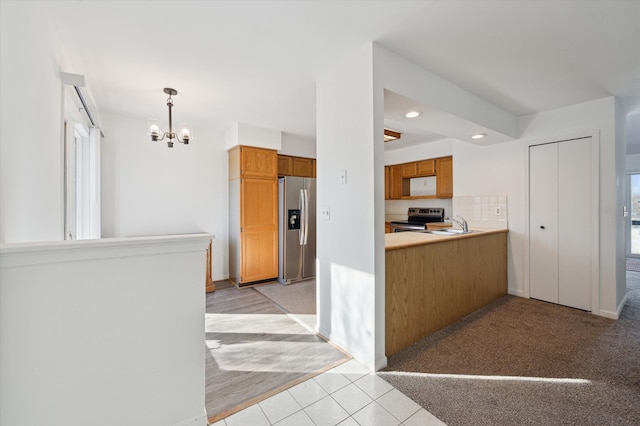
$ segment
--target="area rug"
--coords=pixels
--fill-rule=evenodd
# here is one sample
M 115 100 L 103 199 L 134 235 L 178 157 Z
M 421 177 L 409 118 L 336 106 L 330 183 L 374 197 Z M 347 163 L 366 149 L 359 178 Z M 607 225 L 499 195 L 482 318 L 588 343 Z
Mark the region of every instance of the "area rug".
M 266 296 L 285 310 L 290 313 L 295 314 L 316 314 L 316 285 L 315 280 L 311 280 L 301 281 L 286 285 L 276 282 L 253 287 L 261 293 Z
M 217 284 L 217 290 L 207 295 L 205 328 L 206 334 L 206 372 L 205 405 L 210 422 L 214 422 L 347 361 L 351 358 L 296 321 L 275 303 L 253 288 L 239 289 L 232 285 L 225 286 Z
M 627 257 L 626 260 L 626 270 L 629 271 L 640 272 L 640 258 L 633 258 Z
M 574 309 L 539 301 L 510 296 L 505 297 L 388 358 L 388 368 L 378 374 L 384 379 L 449 425 L 566 425 L 637 424 L 640 417 L 640 294 L 640 272 L 628 272 L 628 300 L 618 321 Z

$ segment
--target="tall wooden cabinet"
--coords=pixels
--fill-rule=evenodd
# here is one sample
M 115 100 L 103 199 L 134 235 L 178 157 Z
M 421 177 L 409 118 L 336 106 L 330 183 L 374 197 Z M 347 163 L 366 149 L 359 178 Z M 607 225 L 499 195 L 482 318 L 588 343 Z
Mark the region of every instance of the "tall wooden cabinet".
M 230 280 L 239 287 L 266 280 L 276 279 L 278 272 L 278 181 L 277 177 L 278 163 L 277 151 L 267 149 L 244 146 L 239 146 L 229 150 L 229 270 Z

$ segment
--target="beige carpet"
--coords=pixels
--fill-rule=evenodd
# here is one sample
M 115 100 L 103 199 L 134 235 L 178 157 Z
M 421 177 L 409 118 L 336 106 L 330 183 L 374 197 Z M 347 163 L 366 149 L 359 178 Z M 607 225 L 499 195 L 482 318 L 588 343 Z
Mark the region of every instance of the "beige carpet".
M 449 425 L 640 425 L 640 272 L 628 272 L 629 299 L 618 321 L 602 318 L 586 312 L 539 301 L 507 296 L 389 358 L 387 369 L 379 375 Z
M 640 258 L 633 258 L 629 257 L 627 258 L 626 259 L 626 270 L 629 271 L 640 272 Z

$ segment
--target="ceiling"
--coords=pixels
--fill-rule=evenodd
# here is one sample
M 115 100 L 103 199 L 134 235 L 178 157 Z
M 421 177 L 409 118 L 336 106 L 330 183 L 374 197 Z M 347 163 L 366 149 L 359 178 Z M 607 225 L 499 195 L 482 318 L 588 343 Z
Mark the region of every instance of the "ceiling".
M 631 114 L 629 128 L 638 133 L 630 139 L 640 145 L 640 1 L 161 1 L 48 1 L 40 3 L 64 49 L 64 71 L 84 75 L 99 110 L 141 118 L 166 116 L 164 87 L 175 87 L 174 112 L 176 120 L 192 122 L 197 137 L 198 127 L 218 128 L 231 121 L 280 130 L 301 137 L 315 139 L 315 80 L 366 43 L 372 40 L 517 116 L 616 95 Z M 407 134 L 409 143 L 443 138 L 426 125 L 411 124 L 399 115 L 411 100 L 390 99 L 385 106 L 386 119 Z

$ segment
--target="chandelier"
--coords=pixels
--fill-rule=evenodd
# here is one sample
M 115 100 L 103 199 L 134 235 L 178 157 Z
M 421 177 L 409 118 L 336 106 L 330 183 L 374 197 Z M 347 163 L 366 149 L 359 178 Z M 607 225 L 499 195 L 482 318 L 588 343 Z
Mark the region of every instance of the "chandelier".
M 173 131 L 172 118 L 173 96 L 177 95 L 177 90 L 170 88 L 164 88 L 164 93 L 169 95 L 166 105 L 168 106 L 169 114 L 169 130 L 160 134 L 160 121 L 155 119 L 149 119 L 149 130 L 148 134 L 151 138 L 152 141 L 161 141 L 167 138 L 167 144 L 169 148 L 173 148 L 174 141 L 177 141 L 186 145 L 189 144 L 192 137 L 192 130 L 188 124 L 182 124 L 179 134 Z

